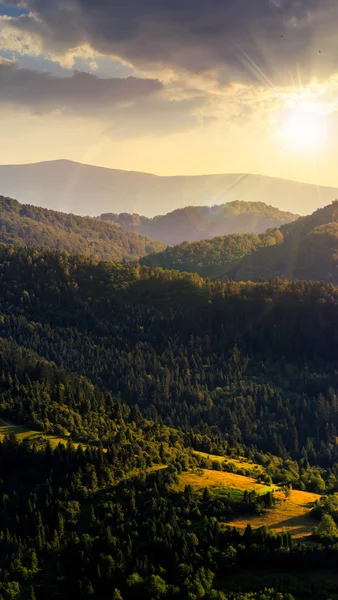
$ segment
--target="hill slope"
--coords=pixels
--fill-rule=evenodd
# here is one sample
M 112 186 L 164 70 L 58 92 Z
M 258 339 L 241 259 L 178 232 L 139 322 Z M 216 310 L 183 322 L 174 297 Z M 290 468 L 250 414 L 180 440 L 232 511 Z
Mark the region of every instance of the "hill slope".
M 265 588 L 266 577 L 282 570 L 297 577 L 297 598 L 319 597 L 314 587 L 308 595 L 308 580 L 314 569 L 321 571 L 323 597 L 332 597 L 331 571 L 336 574 L 337 548 L 313 541 L 310 547 L 293 543 L 290 535 L 311 533 L 312 527 L 307 517 L 313 504 L 299 489 L 319 494 L 336 490 L 338 454 L 337 348 L 338 289 L 331 285 L 304 282 L 242 283 L 207 282 L 195 275 L 92 260 L 53 251 L 0 245 L 0 419 L 9 429 L 0 444 L 1 495 L 0 509 L 0 597 L 41 600 L 45 598 L 115 600 L 204 598 L 208 600 L 293 600 L 283 593 L 242 594 L 243 583 L 253 589 L 247 570 L 259 573 L 258 589 Z M 271 525 L 275 530 L 232 529 L 225 525 L 238 522 L 240 529 L 244 523 Z M 236 467 L 254 470 L 259 481 L 232 472 Z M 25 439 L 19 443 L 12 435 L 19 425 L 26 425 Z M 229 461 L 209 460 L 209 454 L 232 455 Z M 335 508 L 327 496 L 321 511 Z M 239 584 L 229 582 L 232 574 L 242 578 Z M 287 487 L 282 495 L 271 483 Z M 272 585 L 282 590 L 278 574 Z M 70 439 L 85 443 L 73 448 Z M 207 453 L 205 459 L 190 448 Z M 55 438 L 62 438 L 62 443 L 54 447 Z
M 225 270 L 224 277 L 239 280 L 263 280 L 277 277 L 319 280 L 338 283 L 338 201 L 334 201 L 331 205 L 319 210 L 307 217 L 302 218 L 295 222 L 281 227 L 279 231 L 282 235 L 281 242 L 273 247 L 265 248 L 260 248 L 245 257 Z
M 148 174 L 95 167 L 64 160 L 25 165 L 0 166 L 0 188 L 3 194 L 20 199 L 23 202 L 34 204 L 61 211 L 94 216 L 104 212 L 119 212 L 140 213 L 149 216 L 187 206 L 211 205 L 238 200 L 251 201 L 261 201 L 275 206 L 282 210 L 306 214 L 330 202 L 338 197 L 338 189 L 319 186 L 257 175 L 233 174 L 174 177 L 160 177 Z
M 237 261 L 245 256 L 254 252 L 258 249 L 281 243 L 283 236 L 278 229 L 273 229 L 259 235 L 253 234 L 232 234 L 199 241 L 191 243 L 185 242 L 179 245 L 167 248 L 161 252 L 148 255 L 140 260 L 142 265 L 152 266 L 189 272 L 195 272 L 204 277 L 211 277 L 222 276 L 227 265 L 231 266 L 235 260 Z
M 73 253 L 79 253 L 99 259 L 109 259 L 117 261 L 126 260 L 136 260 L 148 253 L 161 250 L 164 246 L 159 242 L 153 241 L 139 234 L 126 231 L 119 227 L 90 218 L 86 218 L 21 204 L 14 200 L 0 196 L 0 242 L 18 246 L 26 245 L 31 246 L 43 246 Z
M 203 276 L 213 276 L 240 281 L 253 280 L 268 280 L 277 277 L 292 279 L 320 280 L 338 283 L 338 200 L 308 216 L 259 235 L 247 234 L 228 235 L 189 244 L 185 243 L 148 256 L 140 260 L 145 265 L 198 273 Z
M 204 206 L 195 207 L 191 206 L 163 215 L 157 216 L 152 219 L 138 215 L 125 213 L 118 215 L 109 213 L 101 215 L 101 220 L 118 224 L 128 230 L 137 232 L 159 240 L 171 246 L 185 241 L 192 242 L 227 234 L 236 233 L 261 233 L 270 227 L 277 227 L 295 220 L 297 215 L 287 212 L 283 212 L 273 206 L 269 206 L 261 202 L 245 202 L 235 201 L 230 203 L 212 207 Z
M 335 348 L 337 343 L 338 288 L 318 283 L 239 283 L 205 282 L 196 275 L 102 262 L 51 252 L 0 246 L 0 338 L 7 338 L 72 372 L 86 376 L 93 383 L 154 416 L 159 415 L 170 426 L 193 430 L 201 445 L 204 435 L 221 436 L 223 449 L 252 445 L 274 454 L 298 458 L 303 447 L 313 463 L 322 460 L 325 465 L 333 458 L 338 459 L 337 433 L 338 421 L 338 404 L 330 389 L 338 388 Z

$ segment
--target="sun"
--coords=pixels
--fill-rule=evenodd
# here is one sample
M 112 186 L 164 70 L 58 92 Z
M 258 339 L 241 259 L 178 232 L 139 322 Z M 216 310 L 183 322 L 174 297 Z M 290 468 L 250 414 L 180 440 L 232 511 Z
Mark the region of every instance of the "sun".
M 325 145 L 326 139 L 326 134 L 325 117 L 317 105 L 307 105 L 305 104 L 292 109 L 284 119 L 278 132 L 288 150 L 292 151 L 313 152 L 320 150 Z

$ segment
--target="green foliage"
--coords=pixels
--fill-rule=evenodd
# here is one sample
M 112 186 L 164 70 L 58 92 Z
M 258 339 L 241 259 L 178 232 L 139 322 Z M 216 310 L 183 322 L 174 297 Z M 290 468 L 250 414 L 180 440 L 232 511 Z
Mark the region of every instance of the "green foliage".
M 259 249 L 252 254 L 245 257 L 237 264 L 230 265 L 224 272 L 223 277 L 239 280 L 257 280 L 270 279 L 274 277 L 283 277 L 287 278 L 317 280 L 338 283 L 338 202 L 337 200 L 330 205 L 318 210 L 310 216 L 301 218 L 293 223 L 280 227 L 279 231 L 283 237 L 283 241 L 275 247 Z
M 267 230 L 295 220 L 298 216 L 291 213 L 281 211 L 274 207 L 261 202 L 251 202 L 236 201 L 210 207 L 206 206 L 195 207 L 191 206 L 176 210 L 167 214 L 149 218 L 135 214 L 122 213 L 118 215 L 110 213 L 102 214 L 100 220 L 116 224 L 130 231 L 141 233 L 152 238 L 157 239 L 170 246 L 184 242 L 192 242 L 234 233 L 259 234 Z M 204 241 L 202 247 L 206 253 L 208 248 Z
M 0 196 L 0 242 L 17 246 L 33 246 L 53 248 L 72 253 L 80 253 L 98 259 L 108 259 L 117 261 L 128 260 L 136 260 L 151 252 L 160 251 L 164 245 L 136 233 L 130 233 L 119 227 L 88 217 L 81 217 L 27 205 L 22 205 L 14 200 Z
M 323 495 L 320 499 L 316 504 L 311 513 L 314 518 L 321 519 L 323 515 L 328 514 L 333 517 L 334 521 L 338 523 L 338 493 L 328 495 L 324 496 Z
M 221 579 L 235 569 L 267 561 L 285 568 L 308 560 L 309 566 L 320 563 L 320 554 L 315 556 L 303 549 L 292 554 L 292 542 L 287 534 L 276 535 L 265 528 L 243 533 L 233 528 L 219 525 L 229 509 L 228 499 L 206 499 L 201 495 L 189 495 L 176 492 L 177 475 L 174 466 L 147 476 L 130 478 L 112 486 L 108 477 L 102 477 L 102 469 L 115 470 L 115 456 L 96 450 L 59 446 L 52 451 L 48 446 L 38 451 L 30 444 L 6 440 L 0 444 L 0 470 L 2 478 L 0 484 L 0 592 L 3 598 L 45 598 L 50 595 L 65 600 L 92 596 L 100 600 L 111 596 L 117 600 L 141 597 L 147 600 L 197 598 L 220 600 L 242 596 L 220 591 Z M 89 468 L 101 481 L 99 493 L 87 487 L 86 473 Z M 266 592 L 246 597 L 280 599 L 272 589 Z M 78 503 L 77 515 L 70 518 L 69 504 Z M 337 555 L 332 551 L 324 560 L 334 561 Z
M 239 588 L 229 582 L 233 573 L 256 569 L 312 572 L 336 568 L 338 547 L 334 534 L 306 545 L 296 545 L 287 532 L 278 535 L 266 529 L 240 531 L 226 525 L 236 513 L 245 516 L 274 509 L 276 499 L 269 489 L 264 493 L 218 494 L 205 489 L 198 493 L 190 486 L 179 492 L 179 474 L 206 461 L 189 448 L 221 456 L 244 457 L 262 465 L 268 476 L 283 483 L 334 491 L 338 477 L 338 386 L 336 356 L 338 309 L 338 288 L 320 283 L 275 281 L 267 283 L 208 282 L 193 274 L 97 261 L 54 251 L 0 246 L 0 419 L 62 436 L 70 441 L 53 449 L 50 444 L 8 435 L 0 445 L 0 598 L 72 600 L 76 598 L 165 600 L 287 599 L 279 587 L 254 594 L 238 594 Z M 214 459 L 216 469 L 230 466 Z M 71 440 L 85 443 L 74 448 Z
M 338 200 L 329 206 L 317 211 L 312 215 L 282 226 L 278 229 L 269 230 L 259 235 L 244 233 L 240 235 L 227 235 L 192 243 L 185 242 L 179 245 L 145 257 L 141 260 L 142 264 L 183 271 L 196 272 L 203 276 L 243 281 L 269 280 L 276 277 L 334 282 L 338 283 Z
M 324 514 L 321 519 L 320 524 L 314 528 L 314 534 L 322 538 L 333 538 L 338 537 L 338 528 L 332 516 L 328 514 Z
M 258 284 L 206 282 L 195 275 L 136 266 L 99 262 L 52 252 L 1 247 L 0 252 L 0 336 L 11 340 L 0 368 L 5 404 L 2 413 L 47 431 L 65 434 L 67 429 L 77 439 L 105 440 L 111 434 L 107 410 L 110 402 L 101 392 L 120 397 L 130 406 L 137 405 L 151 421 L 162 419 L 167 425 L 184 430 L 187 445 L 203 451 L 244 454 L 253 446 L 266 453 L 308 464 L 331 468 L 337 459 L 338 400 L 335 354 L 338 311 L 338 290 L 334 286 L 315 283 L 290 283 L 282 281 Z M 69 372 L 69 382 L 56 377 L 52 367 L 42 363 L 38 370 L 48 373 L 47 382 L 35 394 L 34 365 L 41 357 Z M 28 349 L 37 354 L 27 369 L 23 366 Z M 322 485 L 322 474 L 318 473 L 312 488 Z M 80 416 L 72 414 L 74 402 L 81 406 Z M 27 400 L 23 401 L 22 388 L 27 389 Z M 16 375 L 12 366 L 16 361 L 18 366 Z M 10 349 L 14 342 L 21 350 Z M 74 373 L 81 377 L 72 382 Z M 296 471 L 291 481 L 300 476 Z
M 185 242 L 178 246 L 172 248 L 168 248 L 162 252 L 155 254 L 151 254 L 140 260 L 141 264 L 146 265 L 191 272 L 196 272 L 200 275 L 206 277 L 219 276 L 224 274 L 224 270 L 226 265 L 237 261 L 243 257 L 254 252 L 258 249 L 273 246 L 283 241 L 283 236 L 279 230 L 268 230 L 267 232 L 259 235 L 253 234 L 235 234 L 223 236 L 192 243 Z

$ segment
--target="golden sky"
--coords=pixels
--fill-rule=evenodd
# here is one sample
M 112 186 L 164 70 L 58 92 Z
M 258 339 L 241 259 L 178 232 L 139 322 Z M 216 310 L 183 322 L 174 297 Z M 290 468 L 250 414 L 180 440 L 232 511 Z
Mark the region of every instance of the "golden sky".
M 238 172 L 258 173 L 338 187 L 338 51 L 335 26 L 338 19 L 338 2 L 334 0 L 104 0 L 64 0 L 9 0 L 0 5 L 0 163 L 6 164 L 65 158 L 103 166 L 169 175 Z

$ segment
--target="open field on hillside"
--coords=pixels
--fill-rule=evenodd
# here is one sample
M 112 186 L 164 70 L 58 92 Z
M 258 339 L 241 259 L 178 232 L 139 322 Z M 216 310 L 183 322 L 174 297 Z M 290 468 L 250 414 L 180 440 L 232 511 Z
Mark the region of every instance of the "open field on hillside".
M 229 492 L 233 499 L 240 498 L 245 490 L 251 491 L 255 490 L 258 495 L 273 491 L 279 501 L 274 508 L 261 515 L 237 517 L 227 524 L 244 529 L 249 522 L 254 529 L 266 525 L 276 532 L 287 531 L 297 538 L 311 535 L 315 523 L 309 514 L 316 500 L 321 496 L 317 494 L 292 490 L 289 498 L 285 498 L 285 494 L 276 485 L 270 486 L 258 483 L 252 478 L 230 473 L 205 469 L 203 470 L 189 471 L 182 474 L 180 481 L 180 489 L 184 489 L 185 485 L 191 485 L 195 490 L 200 491 L 206 487 L 214 492 L 222 494 Z
M 316 500 L 320 498 L 320 495 L 296 490 L 292 490 L 289 498 L 285 499 L 283 492 L 276 492 L 275 495 L 280 501 L 274 509 L 267 511 L 263 516 L 252 516 L 248 521 L 248 517 L 237 517 L 228 524 L 235 527 L 245 528 L 249 521 L 253 529 L 264 525 L 269 527 L 277 533 L 283 531 L 291 533 L 293 537 L 298 538 L 311 535 L 315 522 L 309 515 L 310 512 Z
M 258 483 L 254 478 L 226 472 L 207 469 L 196 469 L 182 473 L 178 489 L 183 490 L 186 485 L 191 485 L 195 490 L 200 492 L 206 487 L 216 493 L 222 494 L 229 493 L 233 499 L 240 499 L 245 490 L 250 491 L 255 490 L 258 495 L 273 491 L 279 500 L 275 508 L 268 511 L 262 515 L 237 517 L 227 524 L 240 528 L 245 528 L 248 522 L 255 528 L 265 525 L 277 532 L 284 531 L 290 532 L 296 538 L 307 536 L 311 534 L 315 523 L 309 516 L 310 511 L 316 500 L 321 497 L 317 494 L 292 490 L 289 498 L 285 499 L 284 493 L 275 485 L 270 486 Z M 49 440 L 53 448 L 60 443 L 66 445 L 68 438 L 32 430 L 0 420 L 0 442 L 6 434 L 14 433 L 19 440 L 29 439 L 38 442 Z M 237 461 L 244 468 L 253 468 L 254 464 Z M 155 465 L 150 470 L 158 470 L 166 467 L 162 465 Z M 212 455 L 204 455 L 213 459 L 224 461 L 223 457 L 216 457 Z M 75 448 L 80 444 L 74 443 Z
M 254 490 L 259 494 L 261 494 L 278 489 L 276 485 L 269 486 L 259 483 L 253 478 L 226 472 L 210 470 L 208 469 L 201 469 L 199 470 L 190 470 L 183 473 L 180 482 L 180 487 L 184 489 L 185 485 L 190 485 L 195 489 L 200 491 L 207 487 L 212 490 L 221 493 L 228 491 L 237 490 L 241 495 L 246 490 L 250 491 Z
M 2 441 L 5 435 L 11 433 L 16 435 L 17 439 L 21 441 L 25 439 L 34 440 L 37 442 L 42 442 L 47 440 L 51 443 L 52 447 L 56 447 L 60 443 L 66 445 L 68 441 L 68 437 L 60 437 L 56 435 L 50 434 L 46 434 L 42 432 L 34 430 L 30 430 L 18 425 L 11 424 L 5 421 L 0 419 L 0 441 Z M 72 442 L 76 448 L 80 444 Z M 87 445 L 82 444 L 83 448 Z
M 210 454 L 198 451 L 193 452 L 203 458 L 218 462 L 222 464 L 224 463 L 233 465 L 237 469 L 243 469 L 257 472 L 257 474 L 263 474 L 265 471 L 264 467 L 249 460 L 244 457 L 240 457 L 236 459 L 227 457 Z
M 6 421 L 0 419 L 0 442 L 4 439 L 5 435 L 11 433 L 15 435 L 20 442 L 26 439 L 42 443 L 48 440 L 54 449 L 59 443 L 66 445 L 70 438 L 66 437 L 61 437 L 51 434 L 47 434 L 34 430 L 27 429 L 22 426 L 12 424 Z M 145 472 L 148 473 L 167 468 L 167 465 L 161 465 L 154 465 L 146 469 Z M 126 479 L 137 475 L 140 471 L 134 471 L 127 474 Z M 80 445 L 80 443 L 72 441 L 72 445 L 76 448 Z M 81 443 L 84 450 L 89 444 Z M 104 447 L 103 452 L 107 451 Z M 98 446 L 92 445 L 96 448 Z

